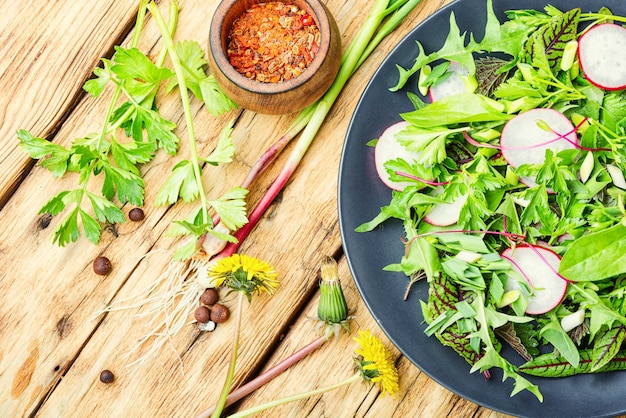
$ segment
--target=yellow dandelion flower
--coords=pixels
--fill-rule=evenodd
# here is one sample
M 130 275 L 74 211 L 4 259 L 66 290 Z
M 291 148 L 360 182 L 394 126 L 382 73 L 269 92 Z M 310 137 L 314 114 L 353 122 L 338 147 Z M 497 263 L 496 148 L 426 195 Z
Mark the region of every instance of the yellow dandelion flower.
M 359 331 L 359 336 L 353 339 L 361 346 L 355 352 L 358 356 L 355 361 L 361 375 L 366 381 L 370 381 L 378 385 L 381 391 L 383 398 L 387 392 L 394 398 L 399 389 L 399 377 L 392 353 L 387 349 L 381 341 L 368 331 Z
M 265 292 L 272 295 L 278 286 L 277 274 L 269 263 L 246 255 L 235 254 L 219 260 L 211 266 L 207 273 L 213 284 L 217 287 L 224 285 L 235 291 L 243 292 L 247 295 L 249 299 L 254 292 L 260 293 Z

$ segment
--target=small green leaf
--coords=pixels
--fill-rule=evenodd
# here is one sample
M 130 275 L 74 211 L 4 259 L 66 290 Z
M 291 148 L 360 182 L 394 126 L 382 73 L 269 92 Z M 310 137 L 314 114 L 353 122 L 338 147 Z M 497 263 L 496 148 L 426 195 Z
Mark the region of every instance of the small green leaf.
M 192 201 L 198 197 L 199 193 L 199 189 L 195 177 L 192 163 L 188 160 L 184 160 L 175 165 L 170 176 L 156 197 L 154 204 L 158 206 L 168 204 L 174 204 L 180 197 L 186 202 Z
M 78 239 L 79 235 L 78 218 L 78 214 L 79 208 L 77 207 L 69 213 L 61 222 L 54 231 L 53 236 L 53 242 L 62 247 L 70 242 L 74 242 Z
M 95 214 L 99 221 L 112 223 L 112 224 L 125 222 L 125 218 L 121 209 L 112 202 L 102 197 L 89 192 L 87 192 L 87 196 L 90 201 Z
M 102 92 L 111 79 L 112 78 L 111 67 L 111 61 L 107 59 L 102 59 L 103 65 L 102 69 L 99 67 L 95 68 L 94 73 L 96 77 L 85 82 L 83 89 L 90 95 L 95 98 L 99 97 Z
M 98 244 L 101 234 L 100 224 L 92 217 L 83 210 L 81 208 L 79 212 L 85 235 L 93 244 Z
M 142 206 L 144 197 L 144 182 L 142 178 L 136 174 L 111 165 L 110 163 L 103 164 L 102 168 L 105 174 L 105 178 L 102 187 L 102 193 L 107 199 L 111 200 L 117 191 L 117 196 L 120 202 L 124 203 L 128 202 L 137 206 Z
M 65 174 L 68 168 L 69 160 L 71 156 L 71 151 L 59 145 L 50 142 L 43 138 L 33 137 L 31 133 L 23 129 L 17 130 L 17 135 L 20 141 L 20 146 L 34 159 L 40 159 L 39 164 L 52 172 L 55 177 L 60 177 Z
M 235 153 L 235 148 L 232 142 L 231 134 L 233 129 L 234 122 L 234 118 L 222 131 L 216 148 L 214 150 L 204 161 L 208 163 L 213 165 L 217 165 L 221 163 L 230 163 Z
M 610 228 L 580 237 L 571 244 L 561 260 L 559 273 L 569 280 L 578 282 L 583 281 L 596 281 L 626 273 L 626 227 L 621 224 L 617 224 Z
M 236 230 L 247 223 L 248 219 L 246 215 L 246 206 L 245 197 L 249 191 L 246 188 L 237 187 L 230 190 L 218 199 L 216 200 L 209 201 L 209 204 L 213 207 L 220 218 L 220 220 L 229 230 Z

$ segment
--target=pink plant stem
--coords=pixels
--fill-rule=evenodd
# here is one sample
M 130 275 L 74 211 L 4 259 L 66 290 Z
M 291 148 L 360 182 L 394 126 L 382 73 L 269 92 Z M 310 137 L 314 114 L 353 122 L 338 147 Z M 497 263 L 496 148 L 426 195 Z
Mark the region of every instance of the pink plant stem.
M 225 406 L 228 406 L 248 395 L 286 370 L 293 365 L 324 344 L 327 340 L 325 336 L 321 336 L 266 371 L 254 379 L 230 393 L 227 398 Z M 196 418 L 207 418 L 214 412 L 215 405 L 198 414 Z
M 285 186 L 298 166 L 316 135 L 325 118 L 329 111 L 332 104 L 339 93 L 340 89 L 335 89 L 334 94 L 328 97 L 332 89 L 319 101 L 318 101 L 311 113 L 305 128 L 286 162 L 282 170 L 250 214 L 248 218 L 248 222 L 236 232 L 234 236 L 238 242 L 228 244 L 216 257 L 221 258 L 227 257 L 236 253 L 242 243 L 260 220 L 271 204 Z
M 307 108 L 301 112 L 297 119 L 283 136 L 268 148 L 249 171 L 240 187 L 247 188 L 258 178 L 258 176 L 262 173 L 271 165 L 286 145 L 290 143 L 295 136 L 302 131 L 310 119 L 311 109 Z
M 238 240 L 234 243 L 228 243 L 224 249 L 215 257 L 219 259 L 230 256 L 236 253 L 242 243 L 263 216 L 266 211 L 285 185 L 295 170 L 291 165 L 287 164 L 283 169 L 255 207 L 249 216 L 248 223 L 239 229 L 233 236 Z
M 287 145 L 303 130 L 310 119 L 313 109 L 310 107 L 301 111 L 296 120 L 284 134 L 263 153 L 251 168 L 243 182 L 241 183 L 240 187 L 248 189 L 261 174 L 273 163 L 284 148 Z M 215 214 L 212 218 L 213 225 L 217 225 L 220 221 L 219 215 Z

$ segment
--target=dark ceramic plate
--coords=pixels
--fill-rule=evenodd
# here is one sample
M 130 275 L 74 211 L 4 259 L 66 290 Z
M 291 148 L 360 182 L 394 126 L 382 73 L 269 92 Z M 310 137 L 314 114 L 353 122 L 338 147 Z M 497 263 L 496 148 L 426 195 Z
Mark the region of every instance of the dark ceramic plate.
M 380 326 L 401 352 L 430 377 L 455 393 L 480 405 L 515 416 L 534 417 L 600 417 L 613 416 L 626 413 L 626 372 L 617 372 L 577 376 L 557 379 L 530 378 L 540 389 L 544 397 L 542 404 L 530 392 L 523 392 L 511 397 L 512 380 L 501 381 L 501 372 L 495 371 L 487 382 L 480 373 L 469 374 L 469 365 L 451 349 L 443 346 L 434 338 L 425 335 L 419 299 L 426 300 L 428 283 L 420 282 L 413 287 L 408 300 L 403 301 L 408 279 L 402 274 L 382 271 L 384 266 L 399 262 L 403 252 L 403 228 L 400 222 L 388 222 L 374 231 L 366 233 L 356 233 L 354 228 L 378 215 L 380 208 L 390 202 L 391 192 L 378 178 L 374 165 L 373 148 L 366 145 L 368 141 L 378 137 L 386 127 L 400 120 L 399 114 L 413 109 L 404 91 L 393 93 L 388 90 L 397 82 L 396 63 L 410 69 L 417 52 L 416 39 L 421 42 L 427 53 L 438 50 L 443 44 L 448 33 L 450 12 L 454 12 L 461 32 L 473 33 L 477 40 L 482 39 L 486 17 L 486 0 L 458 0 L 441 9 L 418 26 L 390 53 L 364 91 L 350 124 L 342 155 L 339 177 L 339 220 L 344 249 L 350 268 L 359 290 L 368 308 Z M 603 6 L 608 6 L 615 14 L 626 15 L 626 3 L 621 0 L 523 0 L 493 0 L 495 11 L 502 23 L 506 10 L 523 8 L 541 10 L 548 3 L 562 10 L 581 7 L 583 12 L 596 11 Z M 515 354 L 505 352 L 505 356 L 515 363 L 520 364 Z M 406 84 L 415 86 L 415 82 Z

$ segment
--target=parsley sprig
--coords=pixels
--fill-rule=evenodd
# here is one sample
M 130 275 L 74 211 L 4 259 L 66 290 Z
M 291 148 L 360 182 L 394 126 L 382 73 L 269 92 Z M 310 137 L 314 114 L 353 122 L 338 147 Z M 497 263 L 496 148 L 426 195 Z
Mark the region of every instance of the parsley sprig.
M 189 222 L 181 220 L 173 231 L 174 235 L 192 235 L 198 237 L 213 230 L 213 223 L 208 211 L 211 206 L 229 229 L 235 229 L 245 223 L 244 189 L 233 189 L 220 198 L 210 202 L 206 200 L 201 177 L 201 163 L 216 165 L 231 162 L 235 147 L 230 139 L 231 124 L 225 128 L 213 153 L 205 158 L 198 157 L 189 105 L 188 89 L 214 115 L 223 114 L 236 106 L 218 87 L 213 76 L 205 73 L 206 62 L 202 49 L 196 41 L 184 41 L 174 44 L 172 37 L 178 22 L 178 3 L 174 1 L 169 4 L 169 19 L 167 24 L 154 4 L 143 0 L 139 7 L 133 35 L 128 47 L 117 46 L 111 59 L 102 58 L 102 66 L 94 70 L 95 77 L 85 82 L 83 89 L 94 98 L 100 97 L 107 87 L 113 86 L 114 90 L 100 130 L 75 139 L 68 148 L 50 142 L 23 129 L 16 132 L 23 149 L 56 177 L 64 176 L 68 172 L 77 173 L 78 187 L 60 192 L 49 200 L 39 211 L 55 216 L 64 213 L 64 217 L 53 232 L 53 242 L 63 246 L 78 239 L 82 231 L 93 244 L 99 243 L 103 225 L 125 222 L 125 218 L 118 204 L 144 205 L 145 183 L 141 175 L 140 166 L 151 161 L 159 150 L 176 156 L 180 141 L 175 132 L 177 125 L 159 112 L 156 99 L 164 84 L 166 94 L 178 87 L 182 98 L 190 140 L 192 159 L 179 162 L 155 200 L 156 205 L 174 204 L 180 199 L 186 202 L 201 198 L 200 211 L 192 215 Z M 166 44 L 154 62 L 136 47 L 149 8 L 158 22 Z M 93 192 L 91 185 L 102 175 L 100 194 Z M 174 65 L 174 71 L 163 66 L 168 53 Z M 191 256 L 189 252 L 176 254 L 180 258 Z M 220 238 L 233 240 L 223 233 Z

